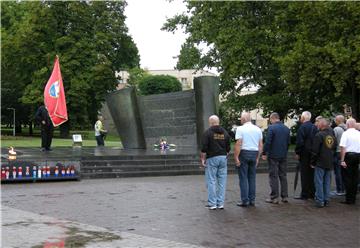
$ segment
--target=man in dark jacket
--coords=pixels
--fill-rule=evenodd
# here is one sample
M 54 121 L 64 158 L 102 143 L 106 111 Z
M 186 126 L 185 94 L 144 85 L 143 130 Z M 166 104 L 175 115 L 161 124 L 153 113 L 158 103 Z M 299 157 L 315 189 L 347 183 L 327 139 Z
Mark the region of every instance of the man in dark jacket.
M 334 158 L 334 154 L 336 150 L 337 144 L 336 138 L 333 131 L 329 126 L 329 121 L 324 118 L 319 120 L 319 127 L 320 131 L 315 135 L 312 146 L 311 153 L 311 165 L 315 172 L 314 181 L 316 190 L 315 194 L 316 206 L 321 208 L 329 204 L 329 200 L 331 180 L 331 171 L 333 168 Z
M 314 182 L 314 169 L 310 165 L 311 154 L 311 150 L 313 139 L 316 133 L 317 133 L 317 129 L 315 125 L 310 122 L 311 118 L 311 113 L 307 111 L 304 111 L 301 116 L 301 125 L 297 133 L 295 153 L 297 158 L 300 162 L 301 181 L 301 185 L 302 189 L 300 199 L 306 200 L 314 198 L 315 191 Z
M 288 147 L 290 143 L 290 132 L 289 128 L 284 125 L 281 121 L 278 113 L 272 113 L 270 116 L 270 121 L 272 125 L 269 126 L 263 151 L 263 160 L 268 160 L 269 168 L 269 178 L 271 191 L 270 198 L 265 201 L 270 203 L 279 204 L 279 178 L 280 180 L 281 190 L 281 194 L 282 202 L 287 202 L 288 193 L 287 174 L 287 157 Z
M 53 125 L 46 108 L 44 105 L 43 105 L 38 108 L 38 109 L 35 116 L 35 119 L 39 124 L 41 128 L 41 136 L 42 140 L 41 147 L 41 151 L 51 151 L 51 145 L 53 134 Z
M 209 117 L 209 124 L 210 128 L 205 131 L 202 138 L 201 161 L 203 167 L 205 167 L 205 173 L 207 185 L 208 193 L 208 202 L 207 207 L 212 210 L 216 210 L 217 208 L 222 209 L 224 208 L 225 193 L 227 176 L 227 155 L 230 151 L 230 137 L 224 128 L 219 125 L 219 118 L 215 115 Z

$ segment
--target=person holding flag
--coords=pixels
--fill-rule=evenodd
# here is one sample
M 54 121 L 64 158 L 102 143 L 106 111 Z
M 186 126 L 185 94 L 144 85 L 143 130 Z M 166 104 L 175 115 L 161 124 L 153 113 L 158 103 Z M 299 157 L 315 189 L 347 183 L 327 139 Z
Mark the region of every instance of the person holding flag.
M 52 73 L 45 87 L 44 92 L 44 105 L 39 108 L 36 114 L 36 119 L 40 122 L 41 126 L 42 146 L 42 150 L 50 151 L 52 149 L 50 148 L 52 139 L 53 127 L 57 127 L 68 120 L 67 109 L 64 88 L 60 69 L 59 58 L 60 57 L 56 56 Z
M 51 151 L 51 146 L 53 134 L 53 125 L 50 118 L 47 110 L 45 106 L 43 105 L 38 108 L 38 109 L 35 116 L 36 121 L 38 122 L 41 128 L 41 151 Z

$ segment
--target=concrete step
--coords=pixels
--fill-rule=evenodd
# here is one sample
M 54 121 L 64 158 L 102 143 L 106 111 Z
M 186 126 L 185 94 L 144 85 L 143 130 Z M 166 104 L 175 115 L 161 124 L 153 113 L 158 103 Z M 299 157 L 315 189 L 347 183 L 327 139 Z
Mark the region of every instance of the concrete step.
M 137 177 L 154 176 L 152 177 L 161 176 L 166 176 L 189 175 L 199 175 L 204 174 L 204 170 L 199 168 L 193 168 L 195 169 L 177 170 L 179 169 L 172 170 L 174 169 L 168 170 L 151 170 L 145 171 L 147 170 L 134 171 L 112 172 L 98 172 L 94 173 L 90 172 L 85 172 L 83 171 L 81 176 L 84 179 L 117 178 L 133 177 Z M 267 168 L 259 167 L 257 169 L 257 173 L 267 173 Z M 237 173 L 234 167 L 228 169 L 228 174 L 233 174 Z M 294 167 L 290 167 L 289 169 L 288 167 L 288 172 L 292 172 L 296 169 Z
M 115 166 L 140 165 L 167 165 L 188 164 L 200 164 L 200 160 L 188 159 L 150 159 L 148 160 L 98 160 L 86 161 L 82 161 L 82 165 L 85 166 L 109 166 L 107 165 Z

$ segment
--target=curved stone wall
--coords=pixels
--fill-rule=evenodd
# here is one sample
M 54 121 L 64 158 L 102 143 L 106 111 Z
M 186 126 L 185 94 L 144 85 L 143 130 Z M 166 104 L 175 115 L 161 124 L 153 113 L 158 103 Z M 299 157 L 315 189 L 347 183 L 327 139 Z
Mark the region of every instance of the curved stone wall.
M 112 117 L 125 149 L 137 148 L 141 149 L 146 147 L 150 148 L 162 138 L 166 138 L 168 142 L 175 144 L 179 147 L 192 147 L 196 149 L 199 147 L 202 134 L 208 127 L 208 119 L 210 115 L 218 114 L 219 90 L 219 81 L 217 77 L 207 76 L 202 76 L 194 79 L 194 90 L 146 96 L 136 96 L 134 88 L 126 88 L 109 94 L 106 100 Z

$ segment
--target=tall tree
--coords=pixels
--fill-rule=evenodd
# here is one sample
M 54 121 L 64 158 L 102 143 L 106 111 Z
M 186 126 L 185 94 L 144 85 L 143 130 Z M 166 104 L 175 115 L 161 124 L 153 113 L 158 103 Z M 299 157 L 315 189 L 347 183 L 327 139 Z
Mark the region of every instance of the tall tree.
M 209 48 L 208 52 L 201 57 L 201 66 L 216 67 L 220 73 L 221 81 L 220 90 L 227 100 L 227 106 L 237 111 L 259 107 L 263 108 L 265 112 L 276 111 L 283 115 L 291 113 L 297 113 L 305 109 L 309 110 L 316 114 L 326 111 L 341 111 L 344 103 L 352 104 L 355 116 L 359 117 L 359 39 L 359 5 L 354 2 L 202 2 L 186 1 L 188 11 L 169 19 L 164 25 L 163 29 L 173 32 L 180 26 L 185 27 L 185 32 L 189 34 L 189 39 L 198 44 L 205 43 Z M 256 94 L 240 96 L 240 91 L 247 87 L 254 87 L 258 90 Z
M 2 3 L 2 22 L 3 26 L 2 35 L 2 76 L 3 82 L 2 91 L 11 91 L 12 85 L 18 87 L 14 106 L 30 106 L 33 110 L 43 101 L 42 97 L 45 84 L 51 72 L 55 55 L 59 55 L 67 100 L 69 115 L 69 120 L 74 127 L 88 127 L 95 121 L 97 112 L 101 107 L 101 103 L 108 92 L 116 88 L 117 82 L 115 71 L 134 67 L 139 65 L 139 58 L 138 51 L 132 39 L 128 34 L 128 30 L 125 24 L 124 9 L 126 5 L 125 1 L 107 2 L 86 1 L 74 2 L 41 1 L 43 2 L 10 2 Z M 10 94 L 2 98 L 3 103 L 10 100 Z M 32 116 L 32 111 L 27 113 Z
M 180 53 L 178 57 L 178 61 L 175 67 L 175 69 L 179 70 L 190 69 L 195 69 L 199 68 L 201 54 L 198 48 L 190 41 L 186 41 L 181 47 Z

